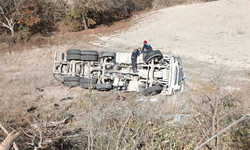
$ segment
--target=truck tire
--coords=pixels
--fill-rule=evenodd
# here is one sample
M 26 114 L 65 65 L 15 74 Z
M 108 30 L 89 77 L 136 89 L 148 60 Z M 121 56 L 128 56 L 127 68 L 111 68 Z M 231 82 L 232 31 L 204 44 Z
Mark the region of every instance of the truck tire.
M 100 83 L 102 84 L 97 84 L 96 87 L 97 90 L 105 91 L 110 90 L 112 89 L 112 85 L 109 83 Z
M 65 77 L 64 80 L 66 82 L 80 82 L 80 78 L 78 77 L 72 76 L 68 76 L 70 77 Z
M 93 78 L 95 79 L 89 78 L 81 78 L 80 81 L 82 83 L 91 83 L 96 84 L 97 83 L 97 79 Z
M 81 60 L 84 61 L 97 61 L 98 59 L 98 57 L 93 55 L 83 55 L 85 56 L 81 56 Z
M 98 52 L 97 51 L 87 50 L 82 50 L 81 53 L 81 55 L 92 55 L 97 56 L 98 54 Z
M 154 58 L 157 58 L 159 61 L 162 57 L 162 53 L 158 50 L 154 50 L 156 51 L 153 51 L 149 53 L 144 56 L 144 61 L 147 63 Z
M 96 88 L 96 84 L 88 83 L 80 82 L 80 86 L 83 88 L 87 89 L 91 88 L 89 89 L 95 89 Z
M 71 49 L 67 50 L 67 55 L 81 55 L 81 50 L 77 49 Z
M 100 58 L 107 57 L 113 57 L 113 59 L 116 55 L 116 53 L 115 52 L 103 51 L 105 52 L 101 52 L 99 56 Z
M 65 87 L 66 86 L 70 86 L 73 87 L 80 86 L 80 82 L 75 82 L 71 81 L 73 82 L 68 81 L 64 82 Z
M 85 78 L 81 78 L 80 81 L 80 86 L 86 89 L 92 88 L 93 89 L 96 87 L 97 79 Z
M 72 60 L 81 60 L 81 55 L 73 54 L 75 55 L 71 54 L 73 55 L 67 55 L 67 60 L 71 61 Z
M 147 96 L 155 92 L 156 93 L 160 93 L 163 89 L 163 87 L 159 86 L 154 86 L 150 87 L 144 90 L 143 93 L 146 97 Z

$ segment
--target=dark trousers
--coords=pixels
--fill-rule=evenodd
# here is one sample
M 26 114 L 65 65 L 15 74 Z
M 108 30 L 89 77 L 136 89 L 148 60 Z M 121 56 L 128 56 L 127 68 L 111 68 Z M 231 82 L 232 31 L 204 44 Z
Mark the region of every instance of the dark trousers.
M 132 64 L 132 68 L 133 72 L 137 71 L 137 58 L 133 57 L 131 59 Z

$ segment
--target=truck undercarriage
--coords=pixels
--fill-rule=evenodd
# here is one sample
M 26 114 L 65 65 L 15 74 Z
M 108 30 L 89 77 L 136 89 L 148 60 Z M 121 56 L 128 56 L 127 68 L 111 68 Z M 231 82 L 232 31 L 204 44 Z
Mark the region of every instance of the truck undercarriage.
M 184 91 L 184 84 L 185 76 L 181 65 L 181 61 L 180 57 L 176 57 L 168 55 L 164 55 L 158 50 L 156 50 L 144 55 L 140 55 L 137 61 L 137 73 L 133 73 L 132 69 L 131 60 L 131 53 L 118 53 L 106 51 L 100 52 L 89 50 L 85 50 L 71 49 L 67 51 L 67 56 L 65 57 L 64 53 L 60 53 L 60 60 L 57 59 L 57 51 L 55 54 L 53 69 L 53 74 L 56 80 L 60 81 L 66 86 L 80 86 L 87 89 L 91 88 L 104 91 L 109 90 L 122 90 L 139 92 L 145 95 L 156 94 L 160 93 L 164 95 L 170 95 L 178 91 Z M 58 75 L 62 76 L 62 79 L 58 78 Z

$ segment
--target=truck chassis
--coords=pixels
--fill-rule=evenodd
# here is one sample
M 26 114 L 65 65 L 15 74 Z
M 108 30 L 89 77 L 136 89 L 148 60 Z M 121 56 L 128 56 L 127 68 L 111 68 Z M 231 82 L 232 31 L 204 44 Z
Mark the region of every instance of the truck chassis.
M 162 54 L 159 50 L 156 50 L 144 55 L 141 54 L 137 60 L 137 73 L 133 73 L 132 69 L 131 58 L 131 53 L 126 53 L 118 52 L 118 53 L 107 51 L 100 52 L 89 50 L 70 49 L 66 51 L 68 52 L 66 58 L 63 52 L 60 55 L 60 59 L 58 60 L 57 52 L 55 52 L 55 55 L 53 67 L 53 75 L 55 79 L 62 82 L 65 86 L 69 86 L 73 87 L 78 86 L 87 89 L 91 88 L 103 91 L 112 90 L 122 90 L 139 92 L 146 96 L 152 94 L 156 94 L 171 95 L 178 91 L 184 91 L 184 83 L 185 77 L 183 69 L 181 65 L 181 61 L 180 57 L 175 57 L 170 55 L 166 55 Z M 59 75 L 63 78 L 58 77 Z

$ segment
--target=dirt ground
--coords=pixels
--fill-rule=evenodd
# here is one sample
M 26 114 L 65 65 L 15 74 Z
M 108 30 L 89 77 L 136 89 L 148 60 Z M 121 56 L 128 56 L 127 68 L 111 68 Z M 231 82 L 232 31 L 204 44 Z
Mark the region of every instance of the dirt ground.
M 67 49 L 74 48 L 85 50 L 96 50 L 100 51 L 111 50 L 117 52 L 130 52 L 137 47 L 142 46 L 142 42 L 146 40 L 151 44 L 154 49 L 160 49 L 164 54 L 179 55 L 182 59 L 183 67 L 187 76 L 186 84 L 188 89 L 197 79 L 207 81 L 216 78 L 221 78 L 226 84 L 225 88 L 231 91 L 240 91 L 247 87 L 250 82 L 250 62 L 249 58 L 250 54 L 250 4 L 248 0 L 222 0 L 219 1 L 201 4 L 178 6 L 145 13 L 135 16 L 131 19 L 119 22 L 109 27 L 105 26 L 76 33 L 67 33 L 55 36 L 49 40 L 51 44 L 43 44 L 39 47 L 34 46 L 18 51 L 18 46 L 8 51 L 2 49 L 6 46 L 1 43 L 0 68 L 0 117 L 0 121 L 6 121 L 6 117 L 10 120 L 17 114 L 22 114 L 33 108 L 38 112 L 45 112 L 52 115 L 58 110 L 70 111 L 76 118 L 76 120 L 81 120 L 81 99 L 90 97 L 105 102 L 104 106 L 113 105 L 121 108 L 125 105 L 133 105 L 138 98 L 136 93 L 132 93 L 112 91 L 106 92 L 94 91 L 78 88 L 73 88 L 65 87 L 53 78 L 52 74 L 53 60 L 55 51 L 62 52 L 66 52 Z M 122 103 L 114 99 L 119 95 L 125 96 L 126 100 Z M 159 96 L 160 99 L 169 99 L 164 96 Z M 173 113 L 180 113 L 173 110 Z M 19 49 L 23 49 L 22 44 Z

